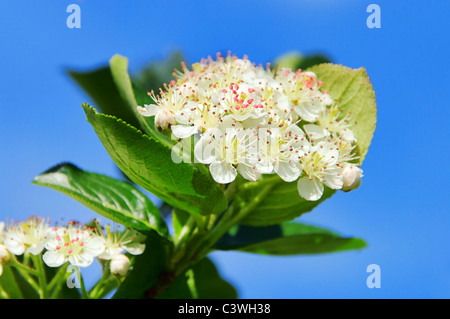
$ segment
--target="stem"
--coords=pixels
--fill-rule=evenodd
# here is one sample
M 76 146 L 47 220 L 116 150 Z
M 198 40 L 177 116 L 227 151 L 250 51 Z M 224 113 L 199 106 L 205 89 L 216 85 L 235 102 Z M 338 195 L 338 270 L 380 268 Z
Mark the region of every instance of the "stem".
M 10 299 L 10 297 L 8 293 L 0 286 L 0 297 L 1 297 L 0 299 Z
M 260 193 L 253 198 L 247 205 L 234 216 L 233 215 L 233 204 L 225 214 L 224 217 L 216 228 L 215 228 L 205 237 L 204 242 L 203 249 L 200 250 L 198 257 L 200 259 L 207 255 L 211 247 L 233 226 L 238 223 L 252 211 L 266 196 L 271 190 L 275 185 L 272 183 L 265 186 Z
M 28 267 L 30 267 L 29 265 L 30 253 L 27 253 L 27 251 L 24 255 L 23 261 L 22 264 Z
M 201 163 L 197 163 L 197 167 L 199 170 L 200 171 L 206 176 L 210 176 L 210 174 L 209 170 L 206 166 L 206 165 Z
M 21 269 L 27 272 L 32 274 L 33 275 L 38 276 L 38 272 L 34 269 L 31 267 L 21 263 L 13 256 L 13 258 L 11 258 L 11 266 L 15 267 L 17 269 Z
M 179 247 L 184 244 L 189 237 L 189 236 L 193 231 L 195 229 L 196 223 L 195 219 L 194 219 L 191 214 L 187 222 L 183 227 L 180 232 L 179 236 L 176 239 L 175 248 Z
M 99 294 L 99 289 L 104 287 L 102 287 L 110 275 L 109 264 L 110 266 L 110 262 L 111 261 L 107 260 L 104 265 L 104 267 L 103 274 L 101 278 L 95 285 L 95 286 L 90 289 L 89 294 L 90 298 L 95 299 L 97 299 Z
M 95 294 L 90 294 L 90 298 L 93 299 L 100 299 L 107 295 L 107 294 L 115 288 L 120 285 L 120 280 L 117 278 L 113 276 L 110 276 L 110 277 L 103 281 L 103 283 L 96 290 Z M 108 286 L 108 284 L 112 282 L 114 281 L 116 282 L 114 286 Z
M 227 187 L 224 193 L 227 201 L 228 203 L 234 198 L 236 194 L 238 189 L 236 180 Z
M 61 291 L 64 286 L 64 283 L 60 282 L 61 278 L 57 278 L 59 279 L 53 283 L 53 282 L 57 276 L 58 277 L 62 276 L 62 278 L 66 279 L 65 273 L 66 275 L 67 271 L 67 268 L 69 264 L 68 262 L 67 264 L 62 267 L 63 268 L 65 269 L 64 272 L 60 269 L 55 277 L 50 284 L 51 285 L 55 285 L 59 282 L 61 283 L 59 284 L 58 284 L 50 297 L 52 299 L 57 299 Z
M 268 184 L 272 184 L 278 182 L 282 181 L 281 180 L 278 175 L 273 176 L 258 180 L 257 182 L 249 182 L 242 184 L 239 188 L 243 190 L 247 190 L 252 189 Z
M 85 287 L 84 281 L 80 270 L 79 267 L 75 267 L 75 269 L 77 276 L 79 279 L 80 286 L 82 295 L 82 299 L 90 299 Z
M 39 282 L 41 299 L 47 299 L 47 284 L 46 280 L 45 269 L 43 265 L 42 260 L 40 255 L 34 255 L 32 256 L 33 262 L 33 264 L 37 271 L 37 275 Z
M 69 263 L 66 262 L 58 271 L 56 274 L 50 282 L 47 287 L 48 291 L 52 291 L 55 285 L 59 283 L 64 276 L 67 271 L 67 266 L 68 268 Z M 52 299 L 57 297 L 58 296 L 61 289 L 62 285 L 59 285 L 49 298 L 53 298 Z
M 193 299 L 198 299 L 199 297 L 197 289 L 195 283 L 194 271 L 191 269 L 189 269 L 186 273 L 187 279 L 187 283 L 189 290 L 191 293 Z
M 40 298 L 42 298 L 42 294 L 43 296 L 41 289 L 36 283 L 34 279 L 28 274 L 28 271 L 26 271 L 21 268 L 16 267 L 16 269 L 23 278 L 24 280 L 28 282 L 33 289 L 39 294 Z

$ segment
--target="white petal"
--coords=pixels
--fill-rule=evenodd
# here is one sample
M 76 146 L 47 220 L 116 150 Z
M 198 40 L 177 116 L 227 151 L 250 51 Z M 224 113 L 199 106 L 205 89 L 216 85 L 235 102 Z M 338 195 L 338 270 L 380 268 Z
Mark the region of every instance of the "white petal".
M 172 125 L 171 128 L 173 135 L 177 138 L 185 138 L 189 137 L 194 134 L 198 132 L 198 130 L 196 126 L 176 125 Z
M 261 174 L 256 170 L 256 166 L 254 169 L 253 166 L 247 165 L 243 163 L 242 163 L 238 165 L 238 172 L 247 180 L 251 181 L 255 181 L 259 179 Z
M 65 263 L 66 260 L 63 254 L 56 251 L 47 251 L 42 257 L 44 262 L 50 267 L 58 267 Z
M 232 114 L 230 115 L 233 119 L 237 121 L 241 121 L 241 122 L 246 120 L 251 117 L 252 113 L 253 112 L 249 112 L 249 113 L 241 115 L 242 114 Z M 252 118 L 254 118 L 253 116 Z
M 94 256 L 97 256 L 101 254 L 105 249 L 105 242 L 103 238 L 97 236 L 85 242 L 83 251 L 85 251 L 90 254 Z
M 321 198 L 322 194 L 323 194 L 324 188 L 323 184 L 316 178 L 309 179 L 309 178 L 310 177 L 306 176 L 304 177 L 299 179 L 298 182 L 298 189 L 300 196 L 309 201 L 315 201 Z
M 1 262 L 0 265 L 0 277 L 2 275 L 3 269 Z
M 257 162 L 256 167 L 257 171 L 262 174 L 273 174 L 274 172 L 274 168 L 273 164 L 268 161 L 262 161 L 258 163 Z
M 72 265 L 80 267 L 88 267 L 93 262 L 94 258 L 92 255 L 86 252 L 82 252 L 84 253 L 69 256 L 69 261 Z
M 134 255 L 139 255 L 143 253 L 145 249 L 145 244 L 143 243 L 133 243 L 125 245 L 124 246 L 125 250 L 131 254 Z
M 4 245 L 7 247 L 8 251 L 15 255 L 21 255 L 24 253 L 25 249 L 25 245 L 21 242 L 18 241 L 14 239 L 8 238 L 10 239 L 5 240 Z
M 334 102 L 330 95 L 328 94 L 322 94 L 321 99 L 322 103 L 326 106 L 330 105 Z
M 209 169 L 212 175 L 212 176 L 216 182 L 222 184 L 226 184 L 231 183 L 235 179 L 237 175 L 237 171 L 236 170 L 233 166 L 232 164 L 221 162 L 215 162 L 210 165 Z
M 279 162 L 278 164 L 274 165 L 274 169 L 277 174 L 285 181 L 288 182 L 292 182 L 296 180 L 300 176 L 301 172 L 301 171 L 294 162 Z
M 328 165 L 326 166 L 330 167 L 334 165 L 338 162 L 339 158 L 339 152 L 334 144 L 326 142 L 319 142 L 319 143 L 315 145 L 312 151 L 317 151 L 322 157 L 323 155 L 323 159 Z
M 149 104 L 151 105 L 144 105 L 144 107 L 138 106 L 137 107 L 138 112 L 142 115 L 147 117 L 154 116 L 155 116 L 158 111 L 162 109 L 157 105 L 153 104 Z
M 244 121 L 243 122 L 243 127 L 246 128 L 252 128 L 263 127 L 267 125 L 268 119 L 269 118 L 268 114 L 264 114 L 263 116 L 256 118 L 249 118 Z
M 310 105 L 306 104 L 308 105 L 299 104 L 301 105 L 295 105 L 294 107 L 294 111 L 304 120 L 310 122 L 314 122 L 318 120 L 319 116 L 318 112 L 313 112 L 311 109 Z
M 47 240 L 45 244 L 45 248 L 48 250 L 56 250 L 56 246 L 58 246 L 58 244 L 56 240 L 57 239 L 50 239 L 48 240 Z
M 226 115 L 221 118 L 221 121 L 217 129 L 224 133 L 228 130 L 226 129 L 239 129 L 243 127 L 243 125 L 235 120 L 232 115 Z
M 27 252 L 31 253 L 33 255 L 37 255 L 41 253 L 44 248 L 44 243 L 41 241 L 34 245 L 29 247 L 27 250 Z
M 357 188 L 361 185 L 361 179 L 363 176 L 363 172 L 360 168 L 353 164 L 348 164 L 343 168 L 342 179 L 343 181 L 342 190 L 347 192 L 348 191 L 353 190 Z
M 314 124 L 306 124 L 308 125 L 304 125 L 303 127 L 307 134 L 309 135 L 310 139 L 316 141 L 328 138 L 330 135 L 330 133 L 326 129 Z
M 352 143 L 356 142 L 356 139 L 354 135 L 353 131 L 347 128 L 346 128 L 340 132 L 341 137 L 346 141 L 350 143 Z
M 284 94 L 276 94 L 276 96 L 277 108 L 281 109 L 283 111 L 289 111 L 290 109 L 290 105 L 289 98 Z
M 127 256 L 123 255 L 117 255 L 111 260 L 110 267 L 111 274 L 121 277 L 125 276 L 129 269 L 130 265 L 130 261 Z
M 104 250 L 104 252 L 97 256 L 100 259 L 110 260 L 113 257 L 122 253 L 123 249 L 122 247 L 118 246 L 116 247 L 108 247 L 108 248 Z
M 317 94 L 308 90 L 302 93 L 301 92 L 302 96 L 300 101 L 298 105 L 293 105 L 294 111 L 303 119 L 309 122 L 316 122 L 319 117 L 320 112 L 322 108 L 321 103 Z
M 341 189 L 343 185 L 343 171 L 342 169 L 338 167 L 333 167 L 335 168 L 330 168 L 325 170 L 324 173 L 325 184 L 329 187 L 333 189 Z
M 176 121 L 180 124 L 189 125 L 193 123 L 194 119 L 199 118 L 200 118 L 201 114 L 198 108 L 197 107 L 197 103 L 192 103 L 195 104 L 190 106 L 188 105 L 187 104 L 183 110 L 176 113 L 175 116 Z M 196 110 L 192 111 L 191 110 L 189 110 L 194 108 Z
M 216 153 L 217 141 L 213 138 L 212 133 L 207 131 L 203 135 L 197 143 L 195 144 L 194 151 L 195 158 L 201 163 L 205 164 L 209 164 L 213 162 L 217 157 Z

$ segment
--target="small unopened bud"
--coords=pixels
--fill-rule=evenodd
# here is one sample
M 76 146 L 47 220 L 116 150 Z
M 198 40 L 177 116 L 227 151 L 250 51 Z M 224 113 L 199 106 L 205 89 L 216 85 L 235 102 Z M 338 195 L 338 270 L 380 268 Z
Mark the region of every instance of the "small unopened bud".
M 175 118 L 173 114 L 169 111 L 165 110 L 160 110 L 155 116 L 155 126 L 160 130 L 166 130 L 172 125 L 176 124 Z
M 361 169 L 355 165 L 351 164 L 347 165 L 346 165 L 343 171 L 343 185 L 342 190 L 346 192 L 356 189 L 361 185 L 361 179 L 363 176 L 362 172 L 363 173 L 362 169 Z
M 10 259 L 10 254 L 6 247 L 5 246 L 0 244 L 0 263 L 2 263 Z
M 122 254 L 115 256 L 111 258 L 110 267 L 111 274 L 112 274 L 117 277 L 124 277 L 127 273 L 129 269 L 130 265 L 130 261 L 127 256 L 126 256 Z

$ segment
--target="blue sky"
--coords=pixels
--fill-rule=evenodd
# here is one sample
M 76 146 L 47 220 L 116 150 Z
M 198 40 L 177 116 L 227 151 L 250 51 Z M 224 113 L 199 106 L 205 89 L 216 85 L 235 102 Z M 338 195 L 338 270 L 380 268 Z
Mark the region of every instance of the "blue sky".
M 373 141 L 363 166 L 365 178 L 358 191 L 337 194 L 300 220 L 335 230 L 345 235 L 363 237 L 370 246 L 362 251 L 315 256 L 273 257 L 218 252 L 211 254 L 222 274 L 237 287 L 242 298 L 450 298 L 449 213 L 447 198 L 449 170 L 446 161 L 450 154 L 448 146 L 449 109 L 446 98 L 450 83 L 448 73 L 449 39 L 448 2 L 333 0 L 301 1 L 288 0 L 266 1 L 132 1 L 51 1 L 41 1 L 5 1 L 0 4 L 0 62 L 2 72 L 0 94 L 3 122 L 0 127 L 1 201 L 0 219 L 10 218 L 23 219 L 32 214 L 50 216 L 53 220 L 70 219 L 89 221 L 95 214 L 62 194 L 30 184 L 33 177 L 56 163 L 70 161 L 87 170 L 118 176 L 116 169 L 86 120 L 80 104 L 90 100 L 63 73 L 66 67 L 88 69 L 105 64 L 112 55 L 119 53 L 128 57 L 131 71 L 136 72 L 149 61 L 163 59 L 174 50 L 181 50 L 189 63 L 228 49 L 240 56 L 246 54 L 255 62 L 266 63 L 289 51 L 327 54 L 337 63 L 352 67 L 365 66 L 375 88 L 378 107 L 378 122 Z M 66 8 L 71 2 L 81 6 L 81 29 L 66 28 Z M 381 266 L 381 289 L 368 289 L 366 266 L 374 263 Z M 366 8 L 372 2 L 381 7 L 381 29 L 368 29 Z M 85 272 L 89 282 L 99 275 L 98 266 Z

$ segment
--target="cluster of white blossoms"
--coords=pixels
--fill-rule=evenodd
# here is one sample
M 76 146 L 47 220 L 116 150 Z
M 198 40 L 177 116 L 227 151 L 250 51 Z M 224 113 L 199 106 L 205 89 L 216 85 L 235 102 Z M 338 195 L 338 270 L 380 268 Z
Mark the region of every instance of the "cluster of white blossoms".
M 338 102 L 332 99 L 326 90 L 321 90 L 322 83 L 313 72 L 281 68 L 276 71 L 253 64 L 246 57 L 242 59 L 228 55 L 225 59 L 218 54 L 217 59 L 208 58 L 194 64 L 191 71 L 182 62 L 182 70 L 175 73 L 175 79 L 157 94 L 149 93 L 155 103 L 136 107 L 142 116 L 155 116 L 155 126 L 162 131 L 169 132 L 178 140 L 190 139 L 194 134 L 196 138 L 194 152 L 196 161 L 209 165 L 210 172 L 217 183 L 224 184 L 233 182 L 238 173 L 251 182 L 258 180 L 262 174 L 277 174 L 286 182 L 298 181 L 298 192 L 304 199 L 314 201 L 320 199 L 326 186 L 347 191 L 357 188 L 361 181 L 362 171 L 355 162 L 357 141 L 351 129 L 351 115 L 340 111 Z
M 77 222 L 69 222 L 67 226 L 51 227 L 46 219 L 33 216 L 22 222 L 12 222 L 5 226 L 5 222 L 0 223 L 0 276 L 2 272 L 2 264 L 8 260 L 13 255 L 21 255 L 25 253 L 36 255 L 43 253 L 42 260 L 50 267 L 59 267 L 68 262 L 77 267 L 87 267 L 97 258 L 102 261 L 110 260 L 110 270 L 112 274 L 119 276 L 125 275 L 130 265 L 130 261 L 124 253 L 127 252 L 133 255 L 142 254 L 145 249 L 145 236 L 137 231 L 130 229 L 111 231 L 110 226 L 106 225 L 106 233 L 97 220 L 94 227 L 84 226 Z

